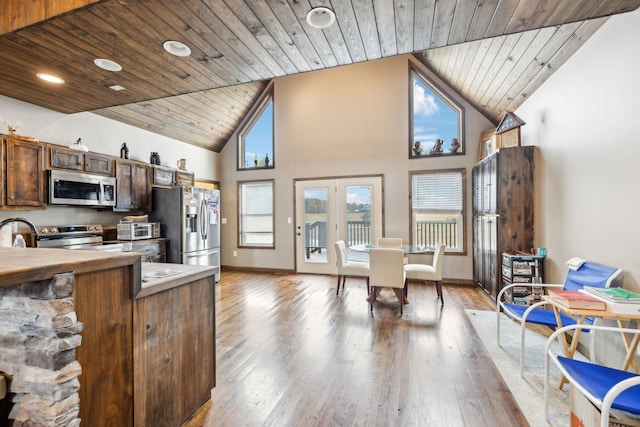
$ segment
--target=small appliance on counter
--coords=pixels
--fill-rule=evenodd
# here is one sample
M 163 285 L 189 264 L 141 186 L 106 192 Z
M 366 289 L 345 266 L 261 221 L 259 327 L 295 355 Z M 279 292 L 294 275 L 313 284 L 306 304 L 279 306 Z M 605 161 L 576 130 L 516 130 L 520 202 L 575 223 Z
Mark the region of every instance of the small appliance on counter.
M 133 241 L 134 240 L 151 239 L 160 237 L 160 223 L 156 222 L 145 222 L 121 221 L 117 226 L 117 240 Z

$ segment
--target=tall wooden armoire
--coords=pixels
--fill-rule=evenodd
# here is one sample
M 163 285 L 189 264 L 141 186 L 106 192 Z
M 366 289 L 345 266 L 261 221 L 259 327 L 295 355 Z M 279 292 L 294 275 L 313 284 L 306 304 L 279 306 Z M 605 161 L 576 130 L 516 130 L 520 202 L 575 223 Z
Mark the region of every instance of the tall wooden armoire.
M 501 253 L 521 251 L 529 253 L 534 244 L 534 160 L 536 147 L 532 146 L 501 148 L 475 165 L 472 172 L 473 188 L 473 270 L 474 282 L 495 298 L 502 287 L 501 272 Z

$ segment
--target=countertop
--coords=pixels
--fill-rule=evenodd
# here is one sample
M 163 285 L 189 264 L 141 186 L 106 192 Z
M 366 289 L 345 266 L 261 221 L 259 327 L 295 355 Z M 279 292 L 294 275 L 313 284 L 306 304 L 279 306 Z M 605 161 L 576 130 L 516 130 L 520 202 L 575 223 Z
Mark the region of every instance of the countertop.
M 77 273 L 81 273 L 110 268 L 140 263 L 140 254 L 131 252 L 108 252 L 85 250 L 78 250 L 39 248 L 11 248 L 0 247 L 0 286 L 6 286 L 31 281 L 47 280 L 56 274 L 73 271 Z
M 50 279 L 56 274 L 67 272 L 82 273 L 130 265 L 134 266 L 134 277 L 142 277 L 142 283 L 133 285 L 132 297 L 136 299 L 153 294 L 204 278 L 211 276 L 218 272 L 218 267 L 159 263 L 140 263 L 141 255 L 135 252 L 109 252 L 86 250 L 78 250 L 39 248 L 1 248 L 0 250 L 0 286 L 8 286 L 26 282 Z M 153 277 L 166 270 L 177 273 L 164 277 Z
M 218 267 L 180 264 L 162 263 L 150 263 L 144 262 L 142 265 L 142 286 L 140 291 L 135 298 L 140 298 L 182 285 L 200 279 L 212 276 L 218 272 Z M 171 275 L 164 276 L 164 272 Z M 159 275 L 165 277 L 155 277 Z

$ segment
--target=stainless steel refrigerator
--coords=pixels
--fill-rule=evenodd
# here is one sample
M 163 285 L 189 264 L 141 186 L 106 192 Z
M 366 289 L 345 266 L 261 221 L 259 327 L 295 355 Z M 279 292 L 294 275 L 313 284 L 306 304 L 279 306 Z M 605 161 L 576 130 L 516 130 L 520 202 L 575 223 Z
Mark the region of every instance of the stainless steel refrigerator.
M 220 194 L 218 190 L 214 190 L 196 187 L 183 187 L 179 186 L 170 188 L 153 188 L 153 210 L 149 216 L 151 221 L 161 222 L 161 234 L 167 238 L 167 262 L 172 263 L 195 265 L 209 265 L 218 267 L 218 271 L 215 276 L 215 282 L 220 280 Z

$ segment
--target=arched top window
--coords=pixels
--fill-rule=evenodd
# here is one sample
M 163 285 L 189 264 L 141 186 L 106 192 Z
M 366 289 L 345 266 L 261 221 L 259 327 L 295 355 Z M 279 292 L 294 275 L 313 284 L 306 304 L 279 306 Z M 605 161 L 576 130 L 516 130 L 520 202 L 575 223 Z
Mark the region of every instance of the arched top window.
M 273 87 L 271 86 L 261 97 L 255 107 L 242 125 L 238 135 L 238 170 L 254 169 L 259 168 L 274 168 L 275 163 L 274 152 L 274 120 L 273 97 Z
M 437 157 L 451 155 L 464 154 L 465 150 L 463 125 L 464 121 L 464 108 L 428 80 L 424 75 L 414 68 L 410 66 L 410 114 L 411 122 L 410 129 L 409 158 Z

